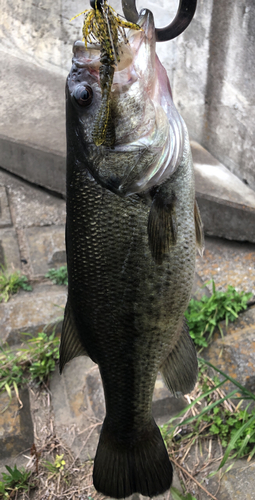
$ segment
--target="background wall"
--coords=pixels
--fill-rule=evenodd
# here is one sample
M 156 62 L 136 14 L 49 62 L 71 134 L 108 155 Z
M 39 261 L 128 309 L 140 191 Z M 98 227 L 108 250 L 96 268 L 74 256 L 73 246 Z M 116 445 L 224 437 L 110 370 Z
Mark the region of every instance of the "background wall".
M 176 105 L 187 123 L 191 138 L 199 142 L 241 179 L 255 189 L 254 159 L 255 151 L 255 6 L 254 0 L 199 0 L 195 17 L 188 29 L 176 40 L 158 45 L 158 53 L 168 72 Z M 89 7 L 89 1 L 73 0 L 0 0 L 0 28 L 1 50 L 59 73 L 67 75 L 71 62 L 73 41 L 81 37 L 82 16 L 70 23 L 70 17 Z M 170 22 L 178 8 L 178 0 L 138 0 L 137 8 L 148 7 L 154 12 L 157 26 L 162 27 Z M 121 1 L 114 0 L 109 3 L 121 13 Z

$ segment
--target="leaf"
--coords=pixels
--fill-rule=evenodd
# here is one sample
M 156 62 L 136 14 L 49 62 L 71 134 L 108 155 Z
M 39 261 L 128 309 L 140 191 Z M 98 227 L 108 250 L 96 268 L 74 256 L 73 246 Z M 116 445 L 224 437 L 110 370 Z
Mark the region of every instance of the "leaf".
M 221 462 L 219 466 L 218 470 L 222 468 L 226 462 L 228 458 L 229 455 L 234 448 L 234 446 L 238 438 L 242 435 L 246 428 L 248 428 L 255 420 L 255 415 L 253 415 L 235 434 L 231 440 L 229 444 Z
M 170 489 L 171 494 L 173 498 L 173 500 L 196 500 L 196 498 L 194 497 L 189 493 L 185 496 L 182 495 L 180 491 L 176 488 L 172 486 Z
M 181 493 L 174 487 L 171 487 L 170 490 L 171 494 L 173 498 L 173 500 L 185 500 L 185 499 Z
M 242 454 L 251 438 L 251 435 L 249 434 L 248 433 L 242 442 L 241 446 L 237 454 L 237 458 L 239 458 L 243 455 Z M 254 432 L 251 434 L 254 434 L 255 430 Z
M 169 421 L 164 425 L 169 425 L 177 419 L 178 419 L 183 415 L 198 402 L 208 396 L 217 389 L 221 387 L 225 382 L 226 380 L 223 381 L 218 384 L 218 385 L 204 393 L 199 396 L 182 410 L 175 416 L 169 419 Z M 197 416 L 193 416 L 195 417 L 189 417 L 193 420 L 197 418 Z M 173 429 L 179 425 L 179 423 L 177 423 L 173 428 Z M 182 424 L 183 426 L 183 421 Z
M 7 470 L 10 474 L 12 477 L 13 472 L 11 468 L 7 465 L 5 466 Z
M 212 368 L 217 372 L 221 374 L 221 375 L 225 377 L 225 379 L 230 381 L 244 393 L 246 393 L 249 397 L 250 399 L 255 400 L 255 394 L 254 394 L 242 385 L 229 375 L 219 369 L 212 364 L 208 361 L 202 358 L 198 358 L 199 362 L 206 365 L 211 367 Z

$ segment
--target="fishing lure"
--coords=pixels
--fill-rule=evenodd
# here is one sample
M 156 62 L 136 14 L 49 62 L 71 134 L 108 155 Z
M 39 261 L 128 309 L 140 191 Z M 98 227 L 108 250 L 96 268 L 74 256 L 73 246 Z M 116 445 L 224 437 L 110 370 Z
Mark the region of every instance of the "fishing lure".
M 92 134 L 93 140 L 96 146 L 103 144 L 110 147 L 114 146 L 115 138 L 115 133 L 113 123 L 111 119 L 111 110 L 110 95 L 115 69 L 120 59 L 119 51 L 122 43 L 128 43 L 125 32 L 125 28 L 137 30 L 141 29 L 138 25 L 127 21 L 120 17 L 112 7 L 107 4 L 107 0 L 91 0 L 90 4 L 92 8 L 88 9 L 73 17 L 70 21 L 85 13 L 83 28 L 82 27 L 83 39 L 86 49 L 88 43 L 100 44 L 100 59 L 101 65 L 99 69 L 100 83 L 102 95 L 102 101 L 96 117 Z

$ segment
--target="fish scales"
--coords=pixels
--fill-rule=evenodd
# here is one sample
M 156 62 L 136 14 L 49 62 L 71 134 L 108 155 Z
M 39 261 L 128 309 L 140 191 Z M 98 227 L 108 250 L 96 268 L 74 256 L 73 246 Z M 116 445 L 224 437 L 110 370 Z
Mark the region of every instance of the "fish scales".
M 67 81 L 67 212 L 66 236 L 68 275 L 68 297 L 62 334 L 60 354 L 60 369 L 76 355 L 87 354 L 99 367 L 105 395 L 106 416 L 102 429 L 94 466 L 94 483 L 97 490 L 116 499 L 138 492 L 150 497 L 163 492 L 171 486 L 172 469 L 159 431 L 152 417 L 152 397 L 157 374 L 160 369 L 168 386 L 177 395 L 192 389 L 196 380 L 197 366 L 195 350 L 189 337 L 183 317 L 191 292 L 195 266 L 195 225 L 200 223 L 198 210 L 194 211 L 194 177 L 188 135 L 184 124 L 170 102 L 163 111 L 151 98 L 151 93 L 157 96 L 157 85 L 168 88 L 164 79 L 144 94 L 143 79 L 130 78 L 130 68 L 128 68 L 126 85 L 116 86 L 111 99 L 112 115 L 116 131 L 115 148 L 97 147 L 92 143 L 91 134 L 93 119 L 100 104 L 99 82 L 89 69 L 90 62 L 80 70 L 74 57 L 74 64 Z M 78 87 L 82 83 L 93 87 L 94 99 L 90 107 L 80 110 L 76 104 Z M 154 27 L 151 13 L 146 10 L 139 22 L 145 27 L 142 42 L 155 52 L 155 42 L 150 38 Z M 166 150 L 166 137 L 157 123 L 165 127 L 170 111 L 174 125 L 176 152 L 172 143 L 166 157 L 165 165 L 162 159 Z M 79 61 L 86 59 L 86 51 L 78 44 L 76 48 Z M 149 144 L 147 139 L 137 145 L 137 140 L 153 127 Z M 161 168 L 163 177 L 161 183 L 153 185 L 152 180 Z M 183 143 L 178 137 L 178 130 L 183 130 Z M 139 92 L 131 90 L 138 80 Z M 166 167 L 172 171 L 164 178 Z M 149 176 L 145 169 L 152 165 Z

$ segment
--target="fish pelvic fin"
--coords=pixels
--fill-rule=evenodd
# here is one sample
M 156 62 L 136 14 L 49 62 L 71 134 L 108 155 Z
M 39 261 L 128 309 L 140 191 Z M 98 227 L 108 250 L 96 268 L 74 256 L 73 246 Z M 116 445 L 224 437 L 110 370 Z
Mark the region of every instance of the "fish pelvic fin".
M 102 429 L 94 463 L 93 480 L 95 488 L 100 492 L 107 496 L 114 498 L 125 498 L 134 493 L 139 493 L 145 496 L 153 497 L 159 494 L 162 494 L 170 488 L 172 481 L 173 470 L 160 431 L 153 419 L 140 436 L 135 439 L 134 435 L 129 439 L 126 437 L 118 440 L 116 436 L 116 429 L 108 424 L 109 419 L 106 417 Z
M 189 334 L 188 326 L 184 318 L 182 326 L 182 331 L 177 343 L 164 362 L 160 367 L 160 371 L 167 386 L 172 393 L 177 397 L 191 392 L 196 384 L 198 371 L 198 366 L 196 350 L 193 342 Z
M 71 306 L 68 299 L 65 309 L 63 325 L 61 335 L 60 349 L 60 353 L 59 368 L 61 374 L 64 367 L 67 362 L 71 360 L 75 357 L 82 355 L 88 355 L 85 349 L 81 343 L 80 339 L 75 323 Z
M 198 205 L 196 200 L 195 199 L 194 208 L 194 214 L 195 226 L 196 242 L 197 246 L 200 256 L 203 256 L 204 248 L 204 238 L 203 225 Z
M 154 197 L 152 203 L 149 215 L 147 228 L 149 245 L 152 256 L 157 264 L 162 264 L 164 257 L 169 251 L 171 246 L 175 245 L 177 238 L 177 231 L 176 208 L 175 210 L 176 202 L 176 197 L 174 193 L 170 193 L 167 197 L 159 190 Z

